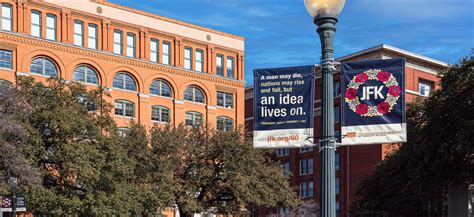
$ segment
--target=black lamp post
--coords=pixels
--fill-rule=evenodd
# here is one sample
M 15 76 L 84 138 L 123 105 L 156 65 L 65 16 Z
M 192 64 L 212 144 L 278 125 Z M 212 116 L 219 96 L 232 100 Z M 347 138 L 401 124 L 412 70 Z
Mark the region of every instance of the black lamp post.
M 8 180 L 8 182 L 12 190 L 12 217 L 16 217 L 16 191 L 18 182 L 16 177 L 9 175 Z
M 335 151 L 334 108 L 333 83 L 333 74 L 335 70 L 334 63 L 334 34 L 336 30 L 336 25 L 338 16 L 345 4 L 345 0 L 304 0 L 305 5 L 310 15 L 314 18 L 314 22 L 318 27 L 317 31 L 320 37 L 321 42 L 322 54 L 321 64 L 322 68 L 322 104 L 321 109 L 322 113 L 320 143 L 320 162 L 321 167 L 320 182 L 320 209 L 321 217 L 336 217 L 335 170 Z

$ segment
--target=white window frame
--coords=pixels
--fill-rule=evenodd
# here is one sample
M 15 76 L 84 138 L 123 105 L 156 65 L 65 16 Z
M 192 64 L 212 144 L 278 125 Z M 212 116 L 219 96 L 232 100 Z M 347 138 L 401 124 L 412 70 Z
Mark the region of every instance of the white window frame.
M 234 127 L 234 120 L 232 118 L 225 116 L 218 116 L 217 119 L 217 130 L 226 131 L 231 131 Z M 218 126 L 222 124 L 223 126 L 223 128 L 220 128 L 220 126 Z M 219 125 L 219 121 L 222 121 L 222 123 L 220 124 Z M 227 124 L 230 123 L 232 124 L 230 126 Z M 230 127 L 231 128 L 227 128 L 229 127 Z
M 84 22 L 79 20 L 74 20 L 74 45 L 79 46 L 84 46 Z M 79 26 L 80 28 L 80 33 L 78 30 Z
M 32 36 L 41 38 L 42 32 L 42 14 L 41 12 L 36 10 L 32 10 L 31 13 L 31 27 L 30 25 L 31 31 L 30 29 L 31 33 Z M 38 23 L 34 23 L 33 20 L 34 20 L 34 16 L 38 16 Z M 33 30 L 37 28 L 38 30 L 37 35 L 34 34 Z
M 10 4 L 6 3 L 2 3 L 1 14 L 1 18 L 2 22 L 1 23 L 1 29 L 5 31 L 13 31 L 13 6 Z
M 234 105 L 234 95 L 232 94 L 218 91 L 217 94 L 217 106 L 230 109 L 233 109 Z M 220 100 L 220 99 L 222 95 L 222 100 Z
M 159 61 L 159 40 L 154 38 L 153 38 L 151 39 L 150 40 L 150 61 L 158 63 Z
M 153 106 L 152 105 L 151 120 L 154 122 L 166 123 L 170 123 L 171 121 L 171 110 L 168 108 L 163 106 L 157 105 Z M 168 112 L 168 119 L 166 120 L 164 120 L 163 113 L 164 111 Z M 157 110 L 158 114 L 157 113 L 158 117 L 156 118 L 155 118 L 156 110 Z
M 204 70 L 204 51 L 200 49 L 196 49 L 195 56 L 196 54 L 195 69 L 195 70 L 199 72 L 203 72 Z
M 113 51 L 115 54 L 122 55 L 123 51 L 123 32 L 121 30 L 115 29 L 113 35 L 114 36 L 113 39 L 114 44 L 113 47 Z
M 98 49 L 98 26 L 90 23 L 89 25 L 88 23 L 88 48 L 91 49 Z
M 308 174 L 307 160 L 305 159 L 301 160 L 299 162 L 299 175 L 304 175 Z
M 119 100 L 115 100 L 114 103 L 114 112 L 115 116 L 129 118 L 135 118 L 136 109 L 135 108 L 135 104 L 132 102 L 127 100 L 123 100 L 121 99 Z M 131 116 L 127 115 L 127 105 L 131 105 L 132 110 L 132 114 Z M 117 109 L 120 109 L 122 114 L 117 114 Z M 121 108 L 118 108 L 117 105 L 120 104 L 121 106 Z
M 311 159 L 308 159 L 307 163 L 308 161 L 307 169 L 307 171 L 308 169 L 307 174 L 313 174 L 314 166 L 314 161 L 311 157 Z
M 306 182 L 301 182 L 303 183 L 300 183 L 299 195 L 302 199 L 303 198 L 307 197 L 307 184 Z
M 202 113 L 193 111 L 189 111 L 184 115 L 186 115 L 185 118 L 186 126 L 202 127 L 204 121 L 204 117 Z M 188 124 L 188 115 L 191 115 L 192 119 L 192 121 L 191 119 L 192 124 Z M 197 117 L 200 117 L 201 119 L 201 123 L 197 124 Z
M 289 156 L 289 149 L 287 148 L 281 148 L 277 149 L 277 157 Z
M 192 58 L 193 52 L 191 47 L 185 47 L 184 52 L 184 68 L 190 70 L 192 70 Z
M 126 41 L 127 45 L 126 43 L 127 48 L 126 52 L 126 56 L 129 57 L 135 58 L 136 56 L 136 35 L 133 33 L 127 33 Z
M 235 58 L 231 57 L 227 57 L 226 63 L 227 67 L 227 78 L 235 79 Z M 232 71 L 232 74 L 229 73 L 229 71 Z M 232 64 L 229 64 L 230 63 Z
M 420 79 L 419 82 L 419 86 L 418 84 L 419 89 L 419 93 L 420 95 L 425 97 L 429 97 L 429 96 L 431 92 L 433 82 L 426 80 L 424 80 Z
M 56 41 L 57 39 L 57 35 L 56 37 L 57 32 L 56 27 L 57 29 L 57 19 L 56 15 L 49 13 L 47 14 L 46 15 L 46 39 Z M 49 21 L 52 21 L 52 25 L 51 26 Z
M 220 54 L 217 54 L 216 57 L 216 75 L 221 76 L 223 77 L 224 75 L 224 55 Z
M 312 181 L 308 182 L 308 197 L 314 197 L 314 183 L 315 182 Z
M 162 64 L 169 65 L 171 64 L 171 43 L 167 41 L 163 41 L 162 48 L 162 60 L 161 58 Z

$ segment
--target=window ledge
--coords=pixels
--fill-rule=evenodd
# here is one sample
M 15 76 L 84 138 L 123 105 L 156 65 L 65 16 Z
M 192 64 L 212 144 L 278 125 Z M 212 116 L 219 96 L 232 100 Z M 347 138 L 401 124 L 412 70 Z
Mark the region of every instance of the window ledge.
M 117 88 L 113 87 L 115 88 L 112 88 L 112 90 L 116 90 L 126 92 L 138 94 L 140 92 L 128 90 Z
M 122 118 L 126 119 L 130 119 L 131 120 L 135 119 L 135 117 L 131 117 L 118 115 L 114 115 L 114 117 Z
M 218 108 L 230 110 L 235 110 L 232 106 L 232 108 L 221 106 L 215 106 Z
M 171 100 L 175 99 L 171 97 L 162 96 L 154 94 L 148 94 L 152 97 L 161 98 Z

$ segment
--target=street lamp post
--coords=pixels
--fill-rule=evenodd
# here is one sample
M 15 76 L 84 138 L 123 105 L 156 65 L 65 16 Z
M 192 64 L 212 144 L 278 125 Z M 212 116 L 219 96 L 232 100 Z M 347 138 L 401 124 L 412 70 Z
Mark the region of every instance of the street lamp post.
M 322 53 L 321 63 L 322 69 L 322 104 L 321 109 L 322 113 L 320 143 L 320 162 L 321 167 L 320 182 L 320 211 L 321 217 L 336 217 L 335 168 L 335 153 L 334 112 L 333 79 L 334 65 L 334 34 L 336 30 L 336 24 L 338 20 L 338 16 L 345 4 L 345 0 L 304 0 L 305 5 L 310 15 L 314 18 L 314 22 L 318 27 L 317 31 L 320 37 Z
M 16 190 L 18 182 L 17 178 L 13 176 L 9 175 L 11 174 L 9 172 L 8 181 L 8 182 L 12 190 L 12 217 L 16 217 Z

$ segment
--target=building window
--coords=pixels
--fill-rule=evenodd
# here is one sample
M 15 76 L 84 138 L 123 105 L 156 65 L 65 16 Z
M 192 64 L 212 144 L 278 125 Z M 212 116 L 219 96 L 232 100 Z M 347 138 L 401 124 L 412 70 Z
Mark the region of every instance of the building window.
M 73 76 L 73 80 L 76 81 L 90 84 L 99 85 L 98 76 L 95 70 L 88 66 L 78 66 L 74 71 Z
M 34 10 L 32 11 L 31 12 L 31 35 L 35 37 L 41 37 L 41 12 Z
M 313 159 L 309 159 L 308 162 L 308 174 L 313 174 Z
M 303 198 L 307 197 L 307 183 L 303 182 L 304 183 L 300 183 L 300 197 Z
M 230 78 L 234 78 L 234 58 L 232 57 L 227 57 L 227 77 Z
M 192 86 L 190 87 L 188 87 L 185 92 L 184 99 L 188 101 L 196 102 L 201 103 L 205 103 L 205 99 L 204 94 L 198 87 Z
M 201 72 L 203 71 L 203 51 L 201 50 L 196 50 L 196 55 L 195 70 Z
M 341 154 L 337 153 L 335 155 L 335 170 L 338 171 L 339 171 L 340 167 L 340 155 Z
M 340 107 L 338 106 L 337 105 L 334 109 L 334 122 L 337 123 L 335 124 L 340 123 L 340 119 L 341 115 Z
M 313 147 L 302 147 L 304 148 L 300 148 L 300 153 L 310 152 L 314 150 Z
M 230 131 L 232 130 L 234 125 L 234 121 L 231 118 L 223 116 L 219 116 L 221 117 L 217 117 L 217 130 L 222 131 Z
M 52 14 L 47 14 L 46 17 L 46 39 L 51 40 L 56 40 L 56 16 Z
M 220 76 L 223 76 L 224 71 L 223 66 L 224 64 L 223 59 L 224 61 L 223 55 L 219 54 L 217 54 L 216 59 L 216 74 Z
M 162 64 L 169 65 L 170 65 L 171 46 L 171 44 L 172 43 L 164 41 L 166 42 L 163 42 L 162 49 Z
M 156 80 L 151 84 L 150 89 L 150 94 L 159 96 L 168 97 L 172 97 L 172 92 L 170 87 L 168 83 L 162 80 Z
M 152 118 L 151 116 L 152 121 L 162 122 L 166 123 L 170 123 L 170 109 L 160 106 L 152 106 Z
M 289 162 L 285 162 L 284 165 L 284 174 L 285 176 L 289 176 L 290 169 L 290 165 Z
M 308 195 L 309 197 L 313 197 L 314 195 L 314 182 L 312 181 L 308 183 Z
M 278 216 L 285 216 L 289 214 L 290 213 L 290 209 L 289 208 L 279 207 L 277 211 Z
M 135 116 L 135 110 L 134 103 L 124 100 L 116 100 L 115 103 L 115 115 L 117 116 L 134 118 Z
M 307 160 L 300 160 L 299 163 L 300 168 L 299 172 L 300 170 L 300 175 L 306 175 L 308 172 L 307 164 Z
M 93 24 L 89 24 L 88 27 L 88 48 L 93 49 L 97 49 L 98 45 L 98 41 L 97 38 L 98 34 L 98 30 L 97 25 Z
M 121 127 L 123 128 L 117 128 L 117 134 L 121 137 L 127 137 L 130 133 L 131 130 L 129 128 L 125 128 Z
M 226 93 L 222 92 L 217 92 L 217 106 L 223 107 L 231 109 L 233 108 L 233 94 Z
M 288 156 L 289 154 L 289 149 L 287 148 L 279 148 L 281 149 L 277 149 L 277 157 Z
M 116 54 L 120 54 L 121 56 L 122 52 L 122 31 L 118 30 L 114 30 L 114 53 Z
M 192 66 L 191 64 L 192 62 L 192 48 L 187 47 L 185 48 L 184 57 L 184 67 L 185 69 L 189 69 L 190 70 Z
M 199 127 L 202 126 L 203 120 L 203 115 L 201 113 L 195 112 L 186 112 L 186 125 L 189 126 Z
M 2 30 L 8 31 L 12 31 L 12 5 L 6 3 L 2 3 L 1 19 L 2 19 L 1 25 Z
M 423 96 L 428 97 L 431 91 L 432 83 L 432 82 L 424 80 L 419 80 L 419 92 L 421 96 Z
M 75 20 L 74 23 L 74 45 L 79 46 L 83 46 L 84 44 L 84 31 L 83 22 L 78 20 Z
M 334 87 L 334 91 L 333 94 L 334 92 L 334 97 L 338 97 L 341 96 L 341 89 L 340 82 L 334 82 L 334 86 L 333 89 Z
M 150 61 L 154 62 L 158 62 L 158 55 L 159 45 L 159 41 L 156 39 L 151 39 L 150 42 Z
M 133 91 L 137 91 L 136 83 L 132 76 L 128 74 L 124 73 L 120 73 L 116 75 L 113 80 L 113 87 L 119 89 Z
M 12 52 L 7 50 L 0 50 L 0 68 L 8 69 L 12 69 Z
M 56 65 L 50 60 L 44 57 L 40 57 L 33 60 L 30 66 L 30 72 L 36 74 L 38 74 L 46 76 L 57 76 L 58 72 Z
M 336 178 L 336 184 L 335 188 L 336 194 L 339 194 L 340 192 L 340 179 L 338 178 Z
M 127 51 L 126 55 L 129 57 L 135 57 L 135 34 L 131 33 L 127 33 Z

